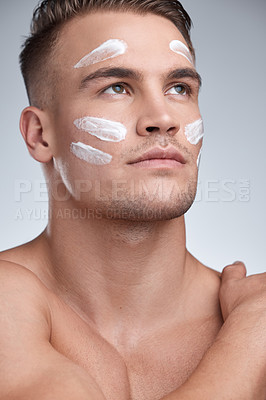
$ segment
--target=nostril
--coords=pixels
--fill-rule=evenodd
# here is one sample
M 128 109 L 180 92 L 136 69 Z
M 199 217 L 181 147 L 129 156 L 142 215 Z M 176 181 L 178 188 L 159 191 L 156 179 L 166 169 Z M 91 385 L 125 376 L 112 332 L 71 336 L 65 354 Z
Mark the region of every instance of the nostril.
M 177 130 L 176 127 L 172 127 L 168 129 L 167 132 L 169 134 L 175 134 Z
M 148 127 L 145 129 L 149 132 L 152 132 L 157 129 L 159 128 L 154 127 L 150 126 L 152 127 Z

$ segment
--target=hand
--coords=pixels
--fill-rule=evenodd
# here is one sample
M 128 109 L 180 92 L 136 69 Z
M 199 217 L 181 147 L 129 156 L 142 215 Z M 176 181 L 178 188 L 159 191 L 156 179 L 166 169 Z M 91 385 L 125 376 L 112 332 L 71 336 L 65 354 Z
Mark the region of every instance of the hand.
M 257 312 L 261 312 L 266 314 L 266 273 L 246 277 L 246 266 L 241 262 L 237 262 L 227 266 L 223 269 L 222 276 L 222 281 L 219 295 L 221 308 L 224 320 L 226 320 L 231 313 L 235 310 L 247 314 Z
M 254 388 L 256 387 L 258 391 L 255 397 L 251 394 L 250 398 L 266 399 L 266 383 L 265 379 L 266 373 L 266 273 L 248 276 L 245 265 L 241 262 L 237 262 L 233 264 L 226 266 L 223 270 L 221 278 L 222 279 L 219 296 L 222 313 L 225 322 L 221 330 L 218 335 L 219 340 L 226 344 L 227 352 L 231 348 L 231 352 L 241 360 L 240 354 L 243 354 L 243 362 L 246 363 L 250 362 L 252 366 L 244 373 L 245 376 L 249 375 L 250 382 L 254 381 Z M 243 368 L 241 363 L 239 371 Z M 250 371 L 254 371 L 252 377 Z
M 246 269 L 244 263 L 238 262 L 224 268 L 221 279 L 220 296 L 221 308 L 225 322 L 212 345 L 207 351 L 196 369 L 182 386 L 161 400 L 189 400 L 200 399 L 209 400 L 213 399 L 220 400 L 228 399 L 266 400 L 266 274 L 262 274 L 246 277 Z

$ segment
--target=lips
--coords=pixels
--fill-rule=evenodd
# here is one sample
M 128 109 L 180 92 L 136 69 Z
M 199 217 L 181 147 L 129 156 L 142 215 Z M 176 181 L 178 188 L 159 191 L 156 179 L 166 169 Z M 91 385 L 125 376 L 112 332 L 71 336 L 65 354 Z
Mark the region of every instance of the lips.
M 155 160 L 172 160 L 177 162 L 181 164 L 185 164 L 185 160 L 183 156 L 174 148 L 163 149 L 159 148 L 154 148 L 143 154 L 139 157 L 134 160 L 129 162 L 129 164 L 135 164 L 140 163 L 144 161 Z

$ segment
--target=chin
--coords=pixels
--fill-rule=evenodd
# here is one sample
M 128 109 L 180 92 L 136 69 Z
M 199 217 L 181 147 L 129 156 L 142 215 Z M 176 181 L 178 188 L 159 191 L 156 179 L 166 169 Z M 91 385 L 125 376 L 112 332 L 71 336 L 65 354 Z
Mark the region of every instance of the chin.
M 183 195 L 177 199 L 169 201 L 147 201 L 144 199 L 137 199 L 134 201 L 116 201 L 109 204 L 101 205 L 100 208 L 103 216 L 108 219 L 117 220 L 137 221 L 141 222 L 154 221 L 164 221 L 178 218 L 184 215 L 192 205 L 195 197 L 194 193 Z
M 171 187 L 169 185 L 163 188 L 165 190 L 155 190 L 151 191 L 147 185 L 144 190 L 132 192 L 127 188 L 114 196 L 111 191 L 109 193 L 105 193 L 98 197 L 86 198 L 81 201 L 76 201 L 76 208 L 89 211 L 91 215 L 98 219 L 103 219 L 131 221 L 163 221 L 175 219 L 184 215 L 192 205 L 196 196 L 197 184 L 196 180 L 187 181 L 186 187 L 181 187 L 177 184 Z

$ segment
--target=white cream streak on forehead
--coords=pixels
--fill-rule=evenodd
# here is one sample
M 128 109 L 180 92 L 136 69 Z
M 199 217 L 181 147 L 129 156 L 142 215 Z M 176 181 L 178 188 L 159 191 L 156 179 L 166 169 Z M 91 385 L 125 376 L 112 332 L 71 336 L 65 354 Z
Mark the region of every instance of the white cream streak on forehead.
M 76 142 L 78 143 L 72 143 L 70 147 L 71 152 L 78 158 L 92 164 L 97 165 L 105 165 L 110 163 L 112 159 L 112 156 L 90 146 L 80 142 Z
M 127 43 L 119 39 L 110 39 L 105 42 L 88 54 L 81 59 L 74 67 L 75 68 L 80 68 L 100 62 L 104 61 L 108 59 L 116 57 L 125 53 L 127 49 Z
M 190 143 L 195 145 L 199 143 L 199 141 L 203 138 L 204 134 L 204 127 L 202 119 L 199 119 L 188 125 L 185 128 L 185 135 L 187 139 Z
M 125 126 L 121 123 L 100 118 L 92 117 L 84 117 L 74 121 L 74 125 L 80 130 L 87 132 L 92 135 L 95 136 L 101 140 L 105 141 L 118 142 L 124 140 L 127 134 L 127 130 Z
M 178 40 L 174 40 L 170 42 L 170 49 L 177 54 L 178 54 L 184 57 L 193 65 L 193 59 L 191 54 L 187 46 L 182 42 Z

